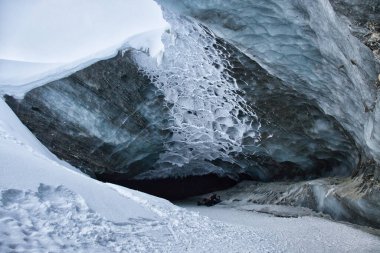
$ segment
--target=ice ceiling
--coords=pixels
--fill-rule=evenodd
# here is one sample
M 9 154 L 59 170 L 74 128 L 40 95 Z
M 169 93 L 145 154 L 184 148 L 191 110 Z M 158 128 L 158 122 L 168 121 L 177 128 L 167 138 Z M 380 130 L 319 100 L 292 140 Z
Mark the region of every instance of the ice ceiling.
M 380 71 L 372 51 L 363 42 L 353 35 L 353 21 L 342 15 L 348 3 L 333 1 L 335 10 L 328 0 L 308 1 L 182 1 L 160 0 L 165 19 L 172 27 L 161 37 L 166 48 L 160 64 L 148 57 L 149 52 L 128 50 L 110 59 L 98 62 L 74 74 L 30 91 L 22 101 L 7 96 L 7 102 L 42 142 L 60 157 L 89 173 L 119 173 L 130 179 L 139 179 L 214 174 L 235 179 L 242 175 L 261 180 L 312 178 L 331 175 L 349 175 L 368 159 L 380 160 L 379 107 L 377 101 L 377 75 Z

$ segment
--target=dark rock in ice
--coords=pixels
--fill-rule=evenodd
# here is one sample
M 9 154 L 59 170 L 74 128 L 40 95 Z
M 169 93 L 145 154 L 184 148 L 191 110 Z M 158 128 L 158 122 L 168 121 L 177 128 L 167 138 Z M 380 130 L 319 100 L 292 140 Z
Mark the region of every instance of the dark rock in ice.
M 347 21 L 353 35 L 357 37 L 366 45 L 373 51 L 379 63 L 380 63 L 380 1 L 368 0 L 330 0 L 331 3 L 334 9 L 343 19 Z
M 364 176 L 360 176 L 353 179 L 343 178 L 325 178 L 308 181 L 292 182 L 273 182 L 267 183 L 247 181 L 243 182 L 228 190 L 217 192 L 223 200 L 223 204 L 242 209 L 263 212 L 263 207 L 267 207 L 266 213 L 277 215 L 283 213 L 289 213 L 287 206 L 292 207 L 291 213 L 295 213 L 301 215 L 306 212 L 301 208 L 307 208 L 319 213 L 323 213 L 328 215 L 335 220 L 346 221 L 357 224 L 376 228 L 380 228 L 380 182 Z M 307 212 L 306 215 L 314 215 Z
M 215 194 L 213 194 L 205 198 L 200 199 L 202 200 L 197 201 L 197 205 L 200 206 L 204 205 L 205 206 L 209 206 L 207 207 L 213 206 L 221 202 L 222 201 L 219 195 Z

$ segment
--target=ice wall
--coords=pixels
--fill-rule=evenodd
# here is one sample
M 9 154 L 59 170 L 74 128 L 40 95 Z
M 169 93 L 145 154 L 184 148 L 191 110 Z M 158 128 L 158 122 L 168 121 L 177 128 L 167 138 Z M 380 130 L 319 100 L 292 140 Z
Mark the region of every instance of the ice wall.
M 256 61 L 271 74 L 285 81 L 287 85 L 316 102 L 325 113 L 332 116 L 349 131 L 362 148 L 364 154 L 379 160 L 380 154 L 377 129 L 375 125 L 377 120 L 377 91 L 376 82 L 378 71 L 375 64 L 373 52 L 351 34 L 348 25 L 337 16 L 329 1 L 325 0 L 311 1 L 209 1 L 179 1 L 163 0 L 158 2 L 165 7 L 176 11 L 180 14 L 190 16 L 201 22 L 212 29 L 215 33 L 239 48 L 244 53 Z
M 215 174 L 237 179 L 242 175 L 261 180 L 314 178 L 321 176 L 349 175 L 362 161 L 377 155 L 378 143 L 376 106 L 376 68 L 372 52 L 350 33 L 347 22 L 340 19 L 327 1 L 316 1 L 312 3 L 305 1 L 167 1 L 161 0 L 166 19 L 171 25 L 171 29 L 165 31 L 162 40 L 166 52 L 157 59 L 148 57 L 157 52 L 143 43 L 145 37 L 135 37 L 130 42 L 137 50 L 124 50 L 113 58 L 98 62 L 70 76 L 47 84 L 29 92 L 22 101 L 7 96 L 7 101 L 23 121 L 45 144 L 62 158 L 91 173 L 120 173 L 128 179 L 140 179 Z

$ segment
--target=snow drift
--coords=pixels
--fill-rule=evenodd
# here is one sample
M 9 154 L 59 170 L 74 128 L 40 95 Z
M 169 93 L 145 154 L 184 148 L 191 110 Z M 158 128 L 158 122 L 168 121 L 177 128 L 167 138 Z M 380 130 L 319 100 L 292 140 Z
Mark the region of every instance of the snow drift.
M 32 2 L 23 0 L 5 0 L 0 2 L 0 93 L 12 94 L 22 97 L 24 93 L 49 81 L 66 76 L 93 63 L 102 59 L 114 56 L 122 46 L 149 50 L 152 56 L 159 58 L 162 53 L 163 45 L 160 39 L 162 32 L 168 28 L 168 23 L 164 20 L 159 6 L 152 0 L 133 1 L 113 0 L 106 3 L 100 0 L 93 1 L 79 0 L 81 1 L 68 0 L 57 2 L 42 0 Z

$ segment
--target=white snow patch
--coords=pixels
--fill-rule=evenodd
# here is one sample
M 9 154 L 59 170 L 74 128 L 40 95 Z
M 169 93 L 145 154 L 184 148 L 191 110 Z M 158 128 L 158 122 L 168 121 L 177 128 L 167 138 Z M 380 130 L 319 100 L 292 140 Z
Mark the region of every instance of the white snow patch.
M 158 64 L 160 64 L 163 56 L 164 49 L 164 45 L 162 41 L 161 42 L 161 37 L 165 29 L 158 29 L 160 30 L 156 30 L 149 32 L 148 32 L 131 37 L 128 41 L 128 45 L 133 48 L 143 51 L 147 53 L 152 57 L 156 59 Z
M 357 229 L 350 227 L 346 225 L 315 217 L 283 218 L 276 217 L 266 214 L 262 214 L 250 211 L 246 211 L 238 210 L 232 207 L 216 206 L 210 208 L 202 206 L 189 205 L 189 203 L 182 205 L 189 210 L 198 212 L 202 215 L 209 217 L 213 220 L 224 222 L 228 224 L 254 228 L 256 233 L 260 234 L 263 238 L 271 238 L 270 241 L 277 246 L 274 252 L 377 252 L 380 247 L 380 241 L 378 237 L 370 235 Z
M 60 1 L 38 0 L 34 1 L 22 0 L 1 0 L 0 8 L 0 92 L 22 97 L 24 93 L 47 82 L 67 76 L 76 71 L 86 67 L 97 61 L 114 56 L 120 48 L 131 47 L 148 51 L 152 57 L 157 57 L 158 62 L 164 49 L 161 40 L 161 35 L 165 29 L 169 28 L 168 23 L 163 19 L 161 9 L 154 0 L 112 0 L 108 1 L 96 0 L 66 0 Z

